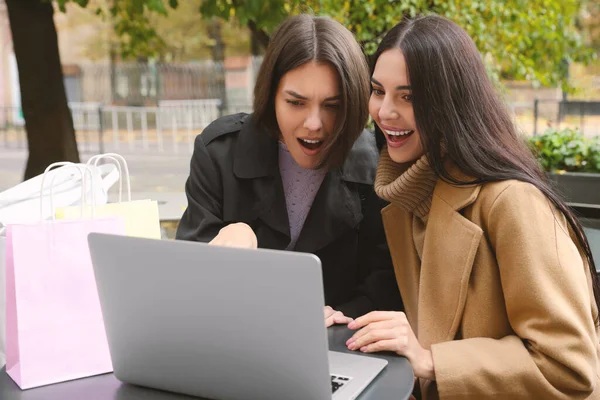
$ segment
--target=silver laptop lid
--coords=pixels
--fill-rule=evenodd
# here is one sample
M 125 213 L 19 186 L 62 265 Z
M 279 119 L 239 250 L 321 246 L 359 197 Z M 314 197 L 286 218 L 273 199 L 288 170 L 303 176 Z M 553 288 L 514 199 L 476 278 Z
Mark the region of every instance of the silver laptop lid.
M 92 233 L 89 242 L 115 375 L 125 382 L 204 397 L 226 399 L 284 399 L 321 400 L 331 397 L 326 331 L 323 319 L 323 292 L 320 260 L 314 255 L 281 251 L 232 249 L 191 242 L 153 240 Z

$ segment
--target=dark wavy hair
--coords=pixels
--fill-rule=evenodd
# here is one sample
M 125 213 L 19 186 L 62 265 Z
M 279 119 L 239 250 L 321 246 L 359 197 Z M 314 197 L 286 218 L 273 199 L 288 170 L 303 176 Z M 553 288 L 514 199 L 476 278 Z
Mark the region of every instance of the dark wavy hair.
M 595 302 L 600 310 L 600 289 L 594 259 L 588 242 L 581 225 L 574 214 L 553 189 L 535 157 L 519 134 L 505 106 L 487 75 L 481 56 L 473 41 L 465 31 L 452 21 L 436 15 L 429 15 L 404 20 L 391 29 L 383 39 L 372 60 L 372 73 L 378 57 L 388 49 L 400 49 L 404 56 L 411 87 L 415 120 L 425 154 L 438 177 L 453 185 L 468 185 L 514 179 L 532 184 L 540 190 L 566 218 L 587 261 L 592 279 Z M 460 181 L 450 175 L 444 167 L 442 149 L 444 153 L 461 171 L 474 179 L 468 182 Z M 375 131 L 379 148 L 385 143 L 385 137 L 377 125 Z

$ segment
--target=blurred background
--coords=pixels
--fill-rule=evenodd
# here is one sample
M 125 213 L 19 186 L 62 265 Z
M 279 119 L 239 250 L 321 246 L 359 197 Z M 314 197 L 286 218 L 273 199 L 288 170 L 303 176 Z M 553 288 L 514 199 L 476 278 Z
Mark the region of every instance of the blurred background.
M 122 154 L 129 161 L 135 197 L 159 199 L 164 229 L 173 229 L 185 206 L 184 186 L 195 136 L 219 116 L 237 112 L 251 112 L 253 87 L 264 49 L 275 26 L 287 16 L 303 12 L 332 16 L 351 29 L 370 57 L 384 33 L 403 17 L 431 11 L 457 21 L 473 38 L 519 129 L 541 153 L 550 152 L 555 162 L 544 166 L 550 171 L 600 173 L 600 58 L 600 3 L 596 0 L 456 0 L 452 1 L 422 0 L 118 0 L 0 0 L 0 192 L 40 173 L 53 161 L 84 161 L 92 155 L 111 151 Z M 584 196 L 584 202 L 597 206 L 600 202 Z

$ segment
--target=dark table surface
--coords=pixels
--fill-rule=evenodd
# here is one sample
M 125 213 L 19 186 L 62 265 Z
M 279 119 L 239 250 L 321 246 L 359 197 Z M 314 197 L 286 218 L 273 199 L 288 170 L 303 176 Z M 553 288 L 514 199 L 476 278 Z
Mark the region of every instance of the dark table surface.
M 187 400 L 195 398 L 122 383 L 115 378 L 113 374 L 107 374 L 21 391 L 2 368 L 0 372 L 0 399 L 5 400 L 162 400 Z M 370 354 L 370 356 L 383 358 L 388 361 L 388 365 L 361 395 L 358 400 L 385 400 L 389 399 L 400 400 L 408 399 L 412 391 L 414 375 L 409 363 L 404 357 L 386 354 Z M 353 333 L 344 326 L 335 326 L 328 329 L 329 346 L 330 350 L 353 353 L 346 349 L 345 342 Z

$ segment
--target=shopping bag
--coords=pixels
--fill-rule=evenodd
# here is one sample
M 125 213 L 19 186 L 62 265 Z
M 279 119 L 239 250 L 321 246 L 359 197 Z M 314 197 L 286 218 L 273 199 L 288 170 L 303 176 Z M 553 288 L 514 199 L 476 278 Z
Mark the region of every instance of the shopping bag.
M 5 243 L 6 223 L 22 223 L 37 222 L 41 219 L 51 218 L 51 212 L 49 207 L 44 208 L 40 218 L 40 197 L 45 203 L 49 201 L 50 188 L 46 187 L 43 193 L 41 189 L 42 179 L 53 182 L 53 204 L 60 207 L 80 203 L 83 189 L 81 175 L 75 168 L 57 168 L 46 172 L 17 185 L 0 193 L 0 368 L 5 365 L 6 310 L 5 303 L 6 294 L 5 275 Z M 115 165 L 102 165 L 100 166 L 90 166 L 96 182 L 100 182 L 102 184 L 86 185 L 88 197 L 92 196 L 91 189 L 96 190 L 93 194 L 97 205 L 106 203 L 108 190 L 118 179 L 119 175 Z M 54 164 L 58 166 L 73 164 L 68 162 Z
M 120 217 L 107 217 L 97 218 L 93 216 L 76 220 L 55 220 L 26 224 L 11 224 L 6 228 L 6 371 L 21 389 L 25 389 L 105 373 L 113 371 L 86 236 L 92 232 L 124 234 L 124 220 Z M 77 165 L 78 169 L 84 167 L 91 170 L 88 166 Z M 49 200 L 52 205 L 52 193 Z
M 130 236 L 157 239 L 161 238 L 158 204 L 155 200 L 143 200 L 131 201 L 131 184 L 129 172 L 127 164 L 123 157 L 114 153 L 106 153 L 108 154 L 99 155 L 92 157 L 87 164 L 97 168 L 99 160 L 106 159 L 113 161 L 117 167 L 119 178 L 119 199 L 117 203 L 109 203 L 95 207 L 95 216 L 122 216 L 125 221 L 125 234 Z M 80 208 L 76 206 L 56 208 L 56 219 L 67 219 L 78 218 L 80 214 Z M 123 202 L 123 180 L 127 186 L 127 200 Z M 86 207 L 84 215 L 90 215 L 90 208 Z
M 0 369 L 4 366 L 6 362 L 5 340 L 6 332 L 6 299 L 5 290 L 6 286 L 5 267 L 6 243 L 5 237 L 0 237 Z
M 0 193 L 0 222 L 4 225 L 11 223 L 39 222 L 38 211 L 40 207 L 40 198 L 48 205 L 50 188 L 47 186 L 41 198 L 40 194 L 41 182 L 45 175 L 46 182 L 54 181 L 53 189 L 54 193 L 53 202 L 58 207 L 64 207 L 81 203 L 82 189 L 82 177 L 74 168 L 57 168 L 23 182 Z M 116 167 L 111 164 L 97 166 L 90 165 L 93 175 L 93 182 L 99 183 L 93 186 L 94 196 L 97 205 L 105 204 L 107 200 L 107 193 L 109 189 L 118 179 L 119 175 Z M 44 210 L 43 219 L 51 219 L 50 210 L 47 206 Z M 91 199 L 92 193 L 87 192 L 86 196 Z M 59 163 L 66 166 L 72 163 Z

